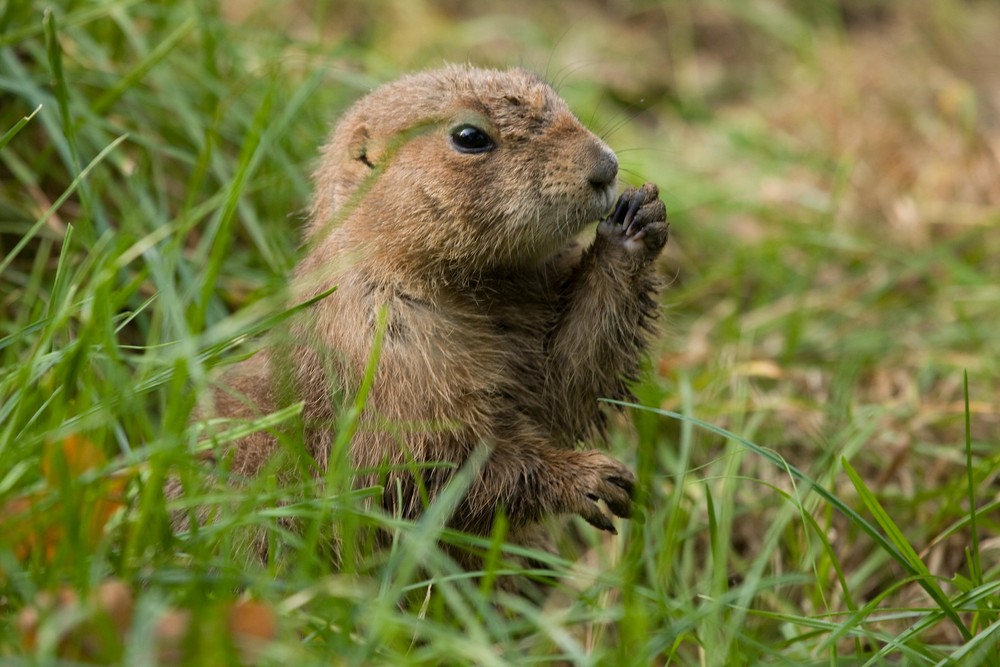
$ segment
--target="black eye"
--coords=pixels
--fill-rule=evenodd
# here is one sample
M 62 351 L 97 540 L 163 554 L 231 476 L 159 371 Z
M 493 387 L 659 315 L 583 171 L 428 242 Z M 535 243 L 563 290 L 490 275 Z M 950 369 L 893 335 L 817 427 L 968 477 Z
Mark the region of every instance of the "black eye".
M 459 152 L 468 153 L 480 153 L 488 151 L 494 148 L 494 142 L 487 133 L 479 128 L 472 125 L 461 125 L 452 130 L 451 135 L 452 142 L 454 146 Z

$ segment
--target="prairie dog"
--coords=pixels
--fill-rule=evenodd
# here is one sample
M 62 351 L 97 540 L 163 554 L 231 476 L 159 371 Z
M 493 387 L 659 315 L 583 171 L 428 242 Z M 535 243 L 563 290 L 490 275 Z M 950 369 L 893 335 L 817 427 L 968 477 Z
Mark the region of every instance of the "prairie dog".
M 489 448 L 488 457 L 449 521 L 453 528 L 488 534 L 498 511 L 506 513 L 513 535 L 526 534 L 548 514 L 577 514 L 599 529 L 616 532 L 598 500 L 619 518 L 630 515 L 634 476 L 625 466 L 601 451 L 577 447 L 603 433 L 602 397 L 626 398 L 655 316 L 657 285 L 652 264 L 668 239 L 665 209 L 652 183 L 617 196 L 618 160 L 607 145 L 583 126 L 551 87 L 525 70 L 496 71 L 454 65 L 405 77 L 373 90 L 344 114 L 323 150 L 315 178 L 316 194 L 306 232 L 307 251 L 292 277 L 292 299 L 296 304 L 336 287 L 291 326 L 291 344 L 282 355 L 267 348 L 222 377 L 229 390 L 216 392 L 216 412 L 225 417 L 251 416 L 279 408 L 279 375 L 295 399 L 305 401 L 306 447 L 322 469 L 328 465 L 338 398 L 355 396 L 369 361 L 381 313 L 385 313 L 384 337 L 371 392 L 349 451 L 353 467 L 388 471 L 361 475 L 360 484 L 382 483 L 384 509 L 415 518 L 480 444 Z M 234 472 L 254 475 L 277 447 L 274 437 L 261 431 L 234 444 Z M 591 243 L 579 245 L 574 238 L 589 224 L 601 220 Z M 420 467 L 443 462 L 453 466 Z

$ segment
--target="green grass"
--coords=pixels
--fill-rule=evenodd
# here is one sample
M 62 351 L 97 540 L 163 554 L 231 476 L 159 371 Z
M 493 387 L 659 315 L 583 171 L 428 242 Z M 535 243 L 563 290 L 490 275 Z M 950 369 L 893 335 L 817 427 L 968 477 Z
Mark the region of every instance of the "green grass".
M 135 665 L 154 662 L 166 617 L 190 613 L 183 663 L 212 665 L 238 661 L 226 615 L 239 595 L 261 600 L 276 618 L 276 636 L 255 659 L 266 664 L 460 664 L 881 665 L 990 665 L 1000 663 L 1000 505 L 996 493 L 1000 454 L 1000 308 L 1000 126 L 995 91 L 1000 12 L 989 2 L 649 2 L 633 8 L 607 3 L 487 4 L 266 2 L 238 14 L 240 4 L 109 1 L 47 3 L 0 0 L 0 531 L 0 663 L 59 665 L 82 651 L 58 642 L 64 633 L 101 637 L 93 659 Z M 531 66 L 555 82 L 581 118 L 620 152 L 624 179 L 659 183 L 672 221 L 661 341 L 654 348 L 647 378 L 609 438 L 609 448 L 635 468 L 649 501 L 614 539 L 575 521 L 557 531 L 562 555 L 541 558 L 563 573 L 546 602 L 538 603 L 496 589 L 518 552 L 497 533 L 486 540 L 441 531 L 441 519 L 461 489 L 461 480 L 414 525 L 371 513 L 340 465 L 318 480 L 301 454 L 297 405 L 251 424 L 215 424 L 212 439 L 190 417 L 218 367 L 240 360 L 288 316 L 282 286 L 296 258 L 316 150 L 340 110 L 381 80 L 444 60 Z M 193 453 L 215 449 L 253 428 L 274 429 L 284 446 L 269 475 L 237 486 L 209 477 Z M 135 600 L 129 629 L 121 645 L 88 598 L 111 577 L 125 582 Z M 441 541 L 483 551 L 490 570 L 481 578 L 462 571 L 441 551 Z M 170 512 L 217 507 L 218 521 L 187 533 L 170 530 Z M 84 438 L 105 454 L 81 466 L 61 442 Z M 46 611 L 46 594 L 71 590 L 85 602 Z M 162 486 L 172 476 L 185 484 L 184 500 L 167 501 Z M 43 609 L 33 642 L 22 626 L 31 609 Z M 267 539 L 272 557 L 260 564 L 248 552 Z M 374 548 L 375 526 L 394 536 L 389 547 Z M 339 433 L 349 434 L 354 411 L 344 410 Z M 102 528 L 108 498 L 122 505 Z

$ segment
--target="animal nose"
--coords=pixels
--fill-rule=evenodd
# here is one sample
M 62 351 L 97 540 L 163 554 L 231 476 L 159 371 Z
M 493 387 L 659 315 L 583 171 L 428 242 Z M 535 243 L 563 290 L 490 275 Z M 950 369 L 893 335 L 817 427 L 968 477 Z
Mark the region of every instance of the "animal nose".
M 602 189 L 614 185 L 617 176 L 618 168 L 618 161 L 614 153 L 605 146 L 598 146 L 596 152 L 596 159 L 588 176 L 589 183 L 596 189 Z

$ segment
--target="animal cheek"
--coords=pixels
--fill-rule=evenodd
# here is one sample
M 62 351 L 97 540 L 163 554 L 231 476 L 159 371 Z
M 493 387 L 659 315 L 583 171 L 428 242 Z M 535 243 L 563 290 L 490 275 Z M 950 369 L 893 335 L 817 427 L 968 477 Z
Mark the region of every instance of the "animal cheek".
M 555 149 L 551 154 L 551 161 L 542 172 L 541 182 L 543 192 L 559 198 L 574 197 L 583 191 L 587 183 L 587 171 L 581 167 L 582 159 L 573 151 Z

